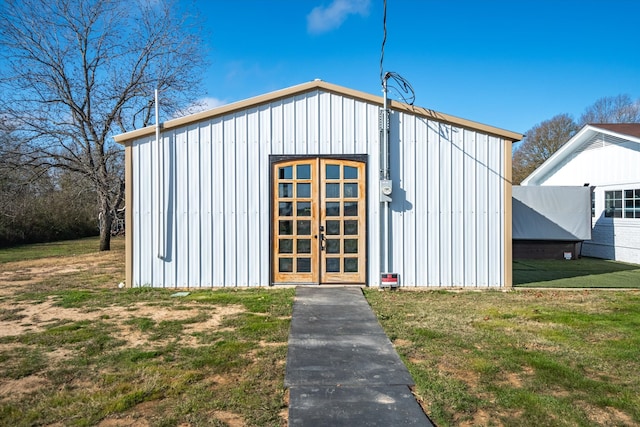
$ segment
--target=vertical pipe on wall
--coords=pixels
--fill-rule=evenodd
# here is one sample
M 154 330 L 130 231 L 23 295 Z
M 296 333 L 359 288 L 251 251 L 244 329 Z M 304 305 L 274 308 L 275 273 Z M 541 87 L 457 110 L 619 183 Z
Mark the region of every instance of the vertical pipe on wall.
M 388 73 L 382 78 L 383 94 L 383 108 L 381 120 L 381 168 L 380 172 L 381 192 L 380 196 L 383 204 L 382 215 L 382 223 L 381 230 L 383 234 L 381 252 L 383 256 L 382 273 L 389 273 L 390 263 L 390 200 L 389 194 L 383 190 L 385 184 L 390 185 L 390 149 L 389 126 L 388 91 L 387 83 L 389 76 Z
M 164 251 L 165 247 L 164 224 L 164 215 L 163 211 L 164 205 L 164 158 L 163 151 L 160 139 L 159 103 L 158 89 L 155 89 L 155 137 L 157 157 L 157 225 L 157 257 L 162 259 L 165 256 Z

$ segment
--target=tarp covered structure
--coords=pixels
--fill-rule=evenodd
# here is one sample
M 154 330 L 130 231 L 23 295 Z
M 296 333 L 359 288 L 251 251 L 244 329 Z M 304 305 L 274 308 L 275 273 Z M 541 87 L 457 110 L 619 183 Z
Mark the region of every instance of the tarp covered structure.
M 512 193 L 512 207 L 513 211 L 512 236 L 513 240 L 579 241 L 591 240 L 591 187 L 561 186 L 514 186 Z

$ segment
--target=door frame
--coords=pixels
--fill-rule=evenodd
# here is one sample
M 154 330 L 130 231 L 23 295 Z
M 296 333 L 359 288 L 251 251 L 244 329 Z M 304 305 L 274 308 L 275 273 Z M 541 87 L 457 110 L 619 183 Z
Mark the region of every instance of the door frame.
M 369 207 L 368 158 L 368 154 L 340 155 L 318 155 L 307 154 L 303 155 L 269 155 L 269 237 L 268 241 L 269 247 L 269 286 L 288 285 L 292 283 L 282 283 L 274 282 L 275 273 L 273 268 L 274 258 L 273 247 L 274 249 L 274 227 L 273 223 L 274 219 L 273 215 L 274 209 L 274 164 L 287 161 L 311 159 L 356 161 L 364 164 L 365 200 L 365 250 L 364 254 L 365 274 L 365 283 L 353 283 L 354 286 L 369 286 L 369 218 L 370 214 Z M 312 285 L 331 285 L 331 283 L 313 283 Z M 349 285 L 352 283 L 339 283 L 342 285 Z

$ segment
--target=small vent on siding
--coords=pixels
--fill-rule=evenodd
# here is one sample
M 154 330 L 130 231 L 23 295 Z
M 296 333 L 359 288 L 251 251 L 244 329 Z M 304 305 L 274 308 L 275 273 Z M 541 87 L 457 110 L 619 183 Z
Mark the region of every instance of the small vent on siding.
M 586 142 L 583 145 L 580 149 L 576 150 L 576 154 L 585 151 L 599 148 L 615 144 L 622 144 L 628 141 L 623 138 L 616 137 L 608 134 L 601 133 L 597 133 L 591 138 Z

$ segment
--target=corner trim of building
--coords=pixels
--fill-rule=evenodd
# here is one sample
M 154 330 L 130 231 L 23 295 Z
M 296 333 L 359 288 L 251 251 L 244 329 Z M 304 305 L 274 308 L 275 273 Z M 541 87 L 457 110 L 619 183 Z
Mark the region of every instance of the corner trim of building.
M 127 287 L 132 288 L 133 286 L 133 200 L 133 151 L 132 144 L 130 143 L 125 146 L 125 232 L 125 283 Z

